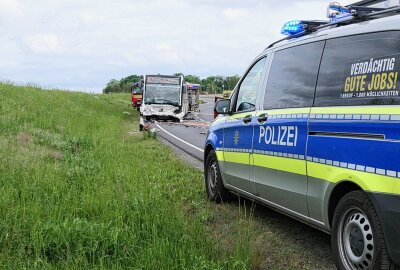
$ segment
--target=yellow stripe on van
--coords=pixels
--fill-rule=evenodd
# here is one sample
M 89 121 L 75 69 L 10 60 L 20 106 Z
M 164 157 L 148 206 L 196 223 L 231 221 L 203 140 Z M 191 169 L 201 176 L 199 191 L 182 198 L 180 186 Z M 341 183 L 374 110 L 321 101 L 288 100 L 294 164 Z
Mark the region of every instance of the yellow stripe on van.
M 257 154 L 254 154 L 254 165 L 257 166 L 266 168 L 273 169 L 286 172 L 299 174 L 304 175 L 306 175 L 306 161 L 304 160 L 295 159 L 280 157 Z
M 241 164 L 249 164 L 249 157 L 250 153 L 231 152 L 223 152 L 224 160 L 225 162 L 229 162 Z
M 352 170 L 318 163 L 312 162 L 307 162 L 308 174 L 311 177 L 328 181 L 335 184 L 342 181 L 350 181 L 360 186 L 363 190 L 367 191 L 385 193 L 396 194 L 400 194 L 400 179 L 393 177 L 359 171 Z
M 314 178 L 330 182 L 334 184 L 344 181 L 349 181 L 356 184 L 366 191 L 384 193 L 395 194 L 400 195 L 400 179 L 398 178 L 378 174 L 359 171 L 323 164 L 302 160 L 258 154 L 253 154 L 252 165 L 265 168 L 303 175 L 307 175 Z M 249 164 L 249 157 L 250 153 L 230 152 L 217 151 L 217 157 L 219 161 L 223 161 L 241 164 Z M 306 167 L 306 161 L 307 163 L 307 170 Z
M 310 109 L 312 108 L 290 108 L 288 109 L 279 109 L 267 110 L 257 111 L 256 116 L 258 116 L 262 114 L 272 115 L 291 114 L 306 114 L 310 113 Z
M 255 114 L 254 110 L 253 112 L 249 112 L 236 114 L 220 117 L 216 119 L 212 122 L 212 126 L 214 126 L 221 123 L 226 122 L 224 121 L 235 120 L 240 119 L 245 117 L 249 115 L 254 116 Z
M 227 119 L 240 119 L 250 115 L 253 116 L 255 115 L 255 112 L 253 111 L 249 112 L 247 112 L 235 114 L 233 114 L 229 116 L 227 116 Z
M 255 166 L 277 170 L 304 175 L 306 175 L 306 167 L 305 160 L 301 160 L 281 157 L 272 156 L 257 154 L 253 154 L 253 161 Z M 249 158 L 250 153 L 230 152 L 220 152 L 220 158 L 217 154 L 218 160 L 228 162 L 242 164 L 249 164 Z
M 316 107 L 311 109 L 311 113 L 314 114 L 400 114 L 400 106 L 338 106 L 336 107 Z
M 217 160 L 222 161 L 224 161 L 224 152 L 222 151 L 216 151 Z

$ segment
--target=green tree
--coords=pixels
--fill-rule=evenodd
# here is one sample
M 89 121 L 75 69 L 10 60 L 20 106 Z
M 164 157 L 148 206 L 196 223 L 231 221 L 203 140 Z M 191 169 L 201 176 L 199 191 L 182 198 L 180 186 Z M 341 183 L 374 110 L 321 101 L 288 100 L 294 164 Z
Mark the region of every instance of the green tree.
M 201 81 L 202 89 L 205 90 L 210 93 L 222 93 L 224 86 L 224 78 L 221 76 L 211 76 L 204 79 Z
M 200 80 L 199 76 L 193 75 L 186 75 L 185 78 L 186 82 L 197 84 L 201 84 L 201 78 Z
M 107 84 L 107 86 L 103 89 L 103 93 L 115 93 L 122 92 L 122 90 L 120 86 L 120 82 L 119 81 L 115 79 L 111 79 Z
M 229 76 L 225 78 L 224 83 L 224 89 L 227 90 L 233 90 L 236 85 L 240 79 L 241 78 L 237 75 L 233 75 L 235 76 Z
M 121 79 L 120 81 L 120 85 L 123 90 L 127 84 L 128 86 L 129 84 L 129 90 L 126 92 L 130 92 L 130 87 L 132 84 L 141 80 L 143 80 L 143 76 L 141 75 L 131 75 Z
M 125 92 L 130 93 L 132 84 L 141 80 L 143 80 L 143 76 L 141 75 L 131 75 L 118 80 L 114 79 L 110 80 L 106 87 L 103 89 L 103 93 L 114 93 Z
M 200 79 L 200 77 L 196 75 L 186 75 L 185 77 L 183 73 L 175 73 L 174 76 L 184 76 L 186 81 L 191 83 L 200 84 L 202 89 L 202 91 L 206 91 L 210 93 L 222 93 L 223 90 L 233 90 L 235 86 L 240 79 L 238 75 L 229 76 L 225 77 L 221 76 L 210 76 L 204 79 Z M 112 79 L 103 90 L 103 93 L 130 92 L 132 84 L 139 81 L 144 79 L 142 75 L 130 75 L 119 80 Z

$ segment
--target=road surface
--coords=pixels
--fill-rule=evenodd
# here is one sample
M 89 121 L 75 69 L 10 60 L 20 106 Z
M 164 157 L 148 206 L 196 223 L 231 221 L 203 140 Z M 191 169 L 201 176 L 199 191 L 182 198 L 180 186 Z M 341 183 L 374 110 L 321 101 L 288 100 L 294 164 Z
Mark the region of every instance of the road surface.
M 189 118 L 182 123 L 166 122 L 155 122 L 153 126 L 159 130 L 159 135 L 168 141 L 181 149 L 197 159 L 202 161 L 204 152 L 204 144 L 209 126 L 213 119 L 214 96 L 201 97 L 200 98 L 204 103 L 200 105 L 200 111 L 198 112 L 190 113 L 187 118 Z

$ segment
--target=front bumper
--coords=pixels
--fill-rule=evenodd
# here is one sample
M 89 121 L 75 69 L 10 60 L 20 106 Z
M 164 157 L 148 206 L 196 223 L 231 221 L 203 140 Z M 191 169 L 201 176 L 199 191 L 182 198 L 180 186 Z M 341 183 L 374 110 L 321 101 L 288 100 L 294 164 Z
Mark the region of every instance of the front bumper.
M 371 193 L 371 196 L 377 208 L 383 230 L 383 231 L 390 257 L 398 265 L 400 265 L 400 195 L 395 195 L 379 193 Z
M 144 117 L 154 119 L 176 119 L 181 120 L 185 116 L 183 112 L 175 113 L 173 112 L 175 111 L 165 111 L 161 112 L 152 110 L 153 111 L 148 111 L 144 110 L 142 114 L 143 116 Z

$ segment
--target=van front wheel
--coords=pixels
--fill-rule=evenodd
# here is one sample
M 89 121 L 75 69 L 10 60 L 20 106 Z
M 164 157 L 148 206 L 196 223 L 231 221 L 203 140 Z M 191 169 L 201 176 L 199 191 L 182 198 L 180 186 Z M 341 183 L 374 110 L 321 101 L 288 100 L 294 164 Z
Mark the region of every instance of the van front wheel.
M 206 159 L 205 168 L 205 182 L 206 190 L 209 200 L 218 203 L 222 202 L 227 201 L 229 194 L 228 190 L 224 187 L 217 158 L 214 150 L 211 150 L 208 155 Z
M 380 222 L 375 208 L 372 202 L 364 192 L 360 191 L 354 191 L 347 194 L 339 201 L 334 214 L 331 238 L 332 238 L 332 247 L 336 263 L 338 269 L 351 270 L 384 269 L 391 270 L 397 269 L 388 254 Z

